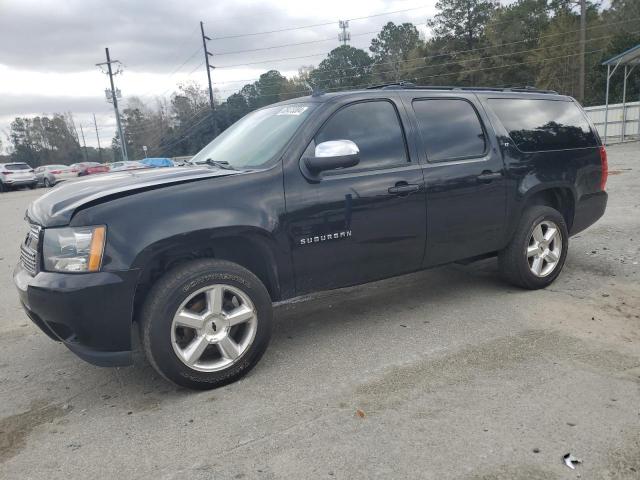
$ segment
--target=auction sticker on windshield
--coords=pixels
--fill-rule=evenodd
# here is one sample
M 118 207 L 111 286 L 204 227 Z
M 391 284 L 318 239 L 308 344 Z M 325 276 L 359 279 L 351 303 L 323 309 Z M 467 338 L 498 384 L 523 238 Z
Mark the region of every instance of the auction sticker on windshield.
M 309 107 L 308 106 L 298 105 L 290 105 L 282 108 L 276 115 L 294 115 L 296 116 L 301 114 L 306 111 Z

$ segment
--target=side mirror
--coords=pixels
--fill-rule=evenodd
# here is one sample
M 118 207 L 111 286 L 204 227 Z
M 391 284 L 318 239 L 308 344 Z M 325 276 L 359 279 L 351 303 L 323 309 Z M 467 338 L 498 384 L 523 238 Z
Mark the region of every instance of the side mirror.
M 352 140 L 335 140 L 320 143 L 315 148 L 315 157 L 304 157 L 304 165 L 308 172 L 315 176 L 320 172 L 340 168 L 346 168 L 354 166 L 358 164 L 360 160 L 358 147 Z

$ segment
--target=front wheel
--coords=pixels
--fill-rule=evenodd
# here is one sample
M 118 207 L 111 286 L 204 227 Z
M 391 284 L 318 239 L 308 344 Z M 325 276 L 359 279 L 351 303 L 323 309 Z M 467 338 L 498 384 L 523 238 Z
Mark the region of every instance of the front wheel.
M 498 256 L 499 266 L 502 276 L 512 284 L 529 289 L 538 289 L 546 287 L 557 278 L 565 262 L 568 249 L 568 230 L 563 216 L 556 210 L 547 206 L 532 206 L 525 210 L 518 227 L 510 243 Z
M 235 381 L 251 370 L 262 356 L 269 342 L 271 331 L 272 307 L 269 295 L 264 285 L 253 273 L 234 263 L 218 260 L 204 259 L 186 263 L 166 273 L 152 288 L 145 302 L 140 319 L 141 340 L 146 356 L 152 365 L 162 376 L 179 385 L 195 389 L 211 389 Z

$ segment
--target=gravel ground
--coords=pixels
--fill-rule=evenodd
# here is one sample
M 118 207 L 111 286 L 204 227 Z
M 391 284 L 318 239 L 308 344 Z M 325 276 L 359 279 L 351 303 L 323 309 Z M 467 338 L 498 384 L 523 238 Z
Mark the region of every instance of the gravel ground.
M 197 393 L 178 389 L 159 378 L 139 354 L 134 367 L 107 370 L 88 365 L 38 331 L 20 310 L 10 275 L 26 228 L 22 218 L 27 205 L 43 191 L 18 191 L 0 196 L 0 479 L 137 478 L 174 479 L 308 478 L 543 479 L 639 479 L 640 467 L 640 143 L 610 147 L 609 207 L 603 220 L 573 239 L 564 272 L 548 290 L 532 292 L 515 289 L 497 279 L 495 261 L 436 269 L 363 286 L 329 292 L 277 307 L 273 342 L 258 366 L 242 381 L 214 391 Z M 574 472 L 562 464 L 562 456 L 569 451 L 584 461 Z

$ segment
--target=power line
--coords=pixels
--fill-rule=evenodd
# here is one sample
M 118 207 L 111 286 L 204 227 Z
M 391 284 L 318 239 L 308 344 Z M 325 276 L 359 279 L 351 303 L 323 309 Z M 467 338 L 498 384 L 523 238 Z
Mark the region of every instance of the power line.
M 538 39 L 561 35 L 566 35 L 580 31 L 579 29 L 570 31 L 558 32 L 539 36 L 502 44 L 463 50 L 447 52 L 437 56 L 444 56 L 463 53 L 466 53 L 494 48 L 502 48 L 511 45 L 531 41 Z M 217 65 L 216 68 L 220 69 L 247 66 L 268 63 L 276 63 L 286 61 L 327 55 L 332 52 L 321 52 L 317 53 L 298 56 L 272 59 L 261 61 L 242 63 L 227 65 Z M 587 30 L 609 26 L 622 23 L 628 23 L 636 20 L 640 17 L 639 17 L 618 22 L 614 22 L 590 27 Z
M 328 22 L 314 24 L 301 26 L 291 27 L 281 29 L 266 31 L 237 34 L 215 37 L 212 38 L 213 41 L 251 36 L 263 35 L 297 30 L 321 27 L 319 26 L 335 25 L 339 20 L 338 19 Z M 380 13 L 366 16 L 351 18 L 347 20 L 355 21 L 401 13 L 423 9 L 427 8 L 425 5 L 420 7 L 417 7 L 406 9 Z
M 456 61 L 433 64 L 421 64 L 416 67 L 409 67 L 409 70 L 414 70 L 420 68 L 433 68 L 451 65 L 456 65 L 462 63 L 486 60 L 536 51 L 559 47 L 574 44 L 579 42 L 579 40 L 571 42 L 564 42 L 561 44 L 551 45 L 529 49 L 521 50 L 499 54 L 489 55 L 483 57 L 462 59 Z M 399 61 L 398 63 L 405 64 L 409 64 L 425 60 L 442 56 L 443 55 L 434 55 Z M 363 68 L 362 67 L 347 67 L 340 69 L 335 69 L 327 70 L 325 72 L 351 70 Z M 586 41 L 591 42 L 612 37 L 611 34 L 599 37 L 592 38 Z M 396 70 L 384 70 L 375 72 L 381 74 L 394 72 Z M 377 66 L 384 65 L 390 65 L 396 62 L 382 62 L 375 65 Z M 233 92 L 235 89 L 228 89 L 226 90 L 220 90 L 220 93 Z M 342 76 L 339 78 L 353 78 L 361 75 L 354 75 L 352 76 Z M 275 83 L 270 82 L 265 84 L 267 86 Z M 332 80 L 335 78 L 330 78 L 327 80 Z

